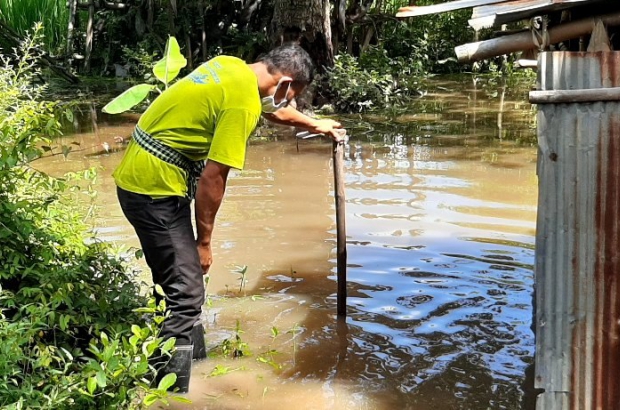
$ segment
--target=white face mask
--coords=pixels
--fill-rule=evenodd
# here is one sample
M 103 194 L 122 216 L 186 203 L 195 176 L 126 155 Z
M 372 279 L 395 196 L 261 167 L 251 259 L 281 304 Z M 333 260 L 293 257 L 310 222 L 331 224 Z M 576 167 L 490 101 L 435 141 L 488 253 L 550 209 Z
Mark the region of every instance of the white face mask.
M 262 112 L 267 113 L 273 113 L 280 109 L 284 107 L 288 104 L 287 96 L 290 90 L 291 84 L 291 77 L 282 77 L 279 82 L 273 95 L 268 96 L 261 98 Z M 282 85 L 283 81 L 288 81 L 288 87 L 285 94 L 283 99 L 278 103 L 276 104 L 275 100 L 275 96 L 277 95 L 281 85 Z

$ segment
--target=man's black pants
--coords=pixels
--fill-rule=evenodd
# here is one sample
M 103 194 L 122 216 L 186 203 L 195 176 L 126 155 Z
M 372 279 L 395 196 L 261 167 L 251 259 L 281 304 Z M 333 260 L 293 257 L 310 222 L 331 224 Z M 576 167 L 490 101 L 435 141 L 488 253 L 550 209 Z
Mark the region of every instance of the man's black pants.
M 150 196 L 129 192 L 117 187 L 117 195 L 124 214 L 135 230 L 140 241 L 146 261 L 152 272 L 153 283 L 161 286 L 166 296 L 166 303 L 170 316 L 164 321 L 161 336 L 165 338 L 175 337 L 177 345 L 192 344 L 191 335 L 193 326 L 199 319 L 204 301 L 204 283 L 191 218 L 190 201 L 185 198 L 176 196 L 153 200 Z

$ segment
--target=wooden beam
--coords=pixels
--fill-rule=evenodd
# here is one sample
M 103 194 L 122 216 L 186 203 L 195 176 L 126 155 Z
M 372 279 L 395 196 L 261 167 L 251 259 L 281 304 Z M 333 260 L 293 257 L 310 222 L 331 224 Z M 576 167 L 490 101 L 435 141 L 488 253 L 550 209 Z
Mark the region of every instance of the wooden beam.
M 401 18 L 418 16 L 441 13 L 451 11 L 467 8 L 470 8 L 504 2 L 507 0 L 457 0 L 455 1 L 427 6 L 411 6 L 401 7 L 395 17 Z
M 454 48 L 459 62 L 466 63 L 480 60 L 514 52 L 534 49 L 538 46 L 532 41 L 532 32 L 526 32 L 478 42 L 465 44 Z M 554 44 L 591 33 L 597 19 L 601 19 L 605 25 L 610 26 L 620 25 L 620 12 L 615 12 L 607 15 L 597 16 L 568 23 L 553 27 L 548 30 L 549 40 L 549 44 Z
M 535 104 L 551 104 L 574 103 L 584 103 L 609 101 L 620 101 L 620 87 L 614 87 L 610 88 L 589 89 L 569 90 L 541 90 L 531 91 L 529 94 L 529 102 Z

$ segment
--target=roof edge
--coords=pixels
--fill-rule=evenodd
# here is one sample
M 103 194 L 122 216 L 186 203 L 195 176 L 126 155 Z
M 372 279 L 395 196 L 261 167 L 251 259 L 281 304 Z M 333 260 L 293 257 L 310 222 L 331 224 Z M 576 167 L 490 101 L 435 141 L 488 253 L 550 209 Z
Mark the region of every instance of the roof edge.
M 412 17 L 440 13 L 481 6 L 504 2 L 507 0 L 457 0 L 449 2 L 427 6 L 409 6 L 401 7 L 395 17 L 401 18 Z

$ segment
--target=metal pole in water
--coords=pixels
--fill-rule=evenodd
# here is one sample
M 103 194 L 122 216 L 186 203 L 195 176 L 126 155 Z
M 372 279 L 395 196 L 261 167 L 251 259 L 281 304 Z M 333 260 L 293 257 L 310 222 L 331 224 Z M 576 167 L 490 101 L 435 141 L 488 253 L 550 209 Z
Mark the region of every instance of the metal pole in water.
M 347 282 L 347 264 L 345 202 L 344 162 L 344 142 L 339 142 L 333 141 L 333 164 L 335 205 L 336 213 L 337 241 L 337 316 L 346 316 Z
M 339 142 L 333 141 L 333 159 L 334 189 L 336 216 L 337 240 L 337 315 L 340 317 L 346 317 L 347 281 L 347 275 L 346 271 L 347 267 L 346 230 L 345 192 L 344 169 L 344 145 L 346 142 L 346 130 L 342 129 L 341 134 L 342 140 Z M 316 137 L 323 134 L 313 134 L 307 131 L 296 133 L 297 139 L 306 139 Z

